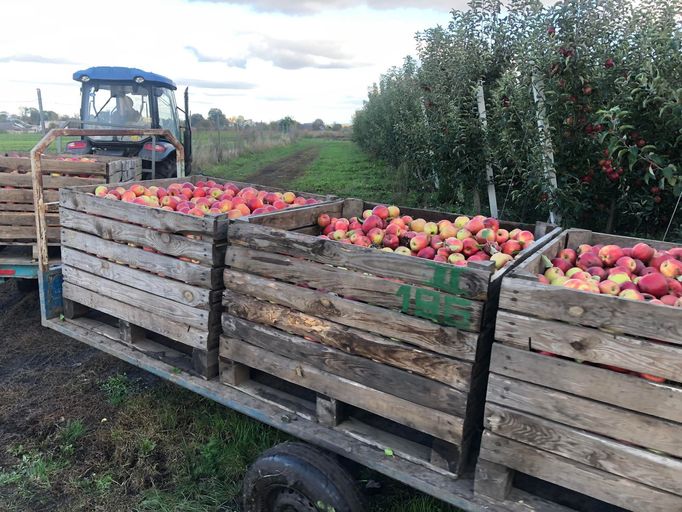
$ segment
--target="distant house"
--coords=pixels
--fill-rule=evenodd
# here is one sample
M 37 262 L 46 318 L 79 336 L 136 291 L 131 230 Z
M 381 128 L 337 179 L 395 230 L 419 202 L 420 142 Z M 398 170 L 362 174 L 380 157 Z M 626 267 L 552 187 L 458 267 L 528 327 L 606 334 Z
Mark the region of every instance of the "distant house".
M 16 118 L 12 119 L 12 118 L 5 121 L 0 121 L 0 131 L 22 133 L 35 133 L 40 131 L 40 127 L 28 124 Z

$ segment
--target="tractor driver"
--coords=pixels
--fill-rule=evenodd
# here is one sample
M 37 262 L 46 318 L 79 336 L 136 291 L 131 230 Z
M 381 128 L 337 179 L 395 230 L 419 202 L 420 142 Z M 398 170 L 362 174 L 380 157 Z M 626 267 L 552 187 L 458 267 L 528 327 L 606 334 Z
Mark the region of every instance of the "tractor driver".
M 119 105 L 116 113 L 117 123 L 125 125 L 135 123 L 140 120 L 140 114 L 135 110 L 132 98 L 126 95 L 119 98 Z

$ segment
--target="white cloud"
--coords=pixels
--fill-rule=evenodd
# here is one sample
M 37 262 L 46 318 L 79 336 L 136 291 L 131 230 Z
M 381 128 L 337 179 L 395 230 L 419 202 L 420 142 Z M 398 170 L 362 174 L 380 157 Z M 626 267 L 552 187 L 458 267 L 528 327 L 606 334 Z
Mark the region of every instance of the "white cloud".
M 308 0 L 302 1 L 280 0 L 189 0 L 195 2 L 223 3 L 248 6 L 257 11 L 266 12 L 278 12 L 297 15 L 308 15 L 331 10 L 339 10 L 360 7 L 367 7 L 373 9 L 391 10 L 403 8 L 435 9 L 447 12 L 453 8 L 466 8 L 466 2 L 461 0 L 457 1 L 447 0 Z

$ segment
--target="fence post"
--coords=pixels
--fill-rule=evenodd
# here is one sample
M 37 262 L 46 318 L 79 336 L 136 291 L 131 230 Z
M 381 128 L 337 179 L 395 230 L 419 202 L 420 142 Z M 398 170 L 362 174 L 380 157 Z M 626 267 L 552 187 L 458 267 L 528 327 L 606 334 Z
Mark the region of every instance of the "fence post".
M 40 88 L 36 88 L 37 93 L 39 112 L 39 116 L 41 128 L 41 133 L 42 131 L 43 135 L 46 133 L 45 122 L 43 109 L 41 92 Z
M 544 83 L 534 63 L 531 63 L 532 67 L 532 88 L 534 100 L 536 104 L 536 116 L 540 142 L 542 149 L 543 172 L 546 180 L 548 181 L 552 192 L 556 192 L 558 187 L 555 170 L 553 150 L 549 133 L 549 124 L 547 117 L 545 103 Z M 553 208 L 550 212 L 550 223 L 556 224 L 560 222 L 560 216 Z
M 486 172 L 488 196 L 491 216 L 497 219 L 498 215 L 498 212 L 493 170 L 490 160 L 490 153 L 487 142 L 487 117 L 483 84 L 481 79 L 477 88 L 477 98 L 479 118 L 481 122 L 482 128 L 486 142 L 484 145 L 484 149 L 486 164 Z

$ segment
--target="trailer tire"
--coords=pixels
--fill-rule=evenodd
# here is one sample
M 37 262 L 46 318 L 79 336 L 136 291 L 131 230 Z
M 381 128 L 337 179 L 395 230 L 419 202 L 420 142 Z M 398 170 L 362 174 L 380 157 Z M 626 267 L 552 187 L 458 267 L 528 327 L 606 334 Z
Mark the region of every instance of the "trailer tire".
M 290 442 L 278 445 L 264 452 L 249 468 L 244 479 L 243 488 L 243 496 L 244 512 L 365 512 L 364 498 L 349 473 L 331 456 L 325 452 L 310 445 L 300 443 Z

